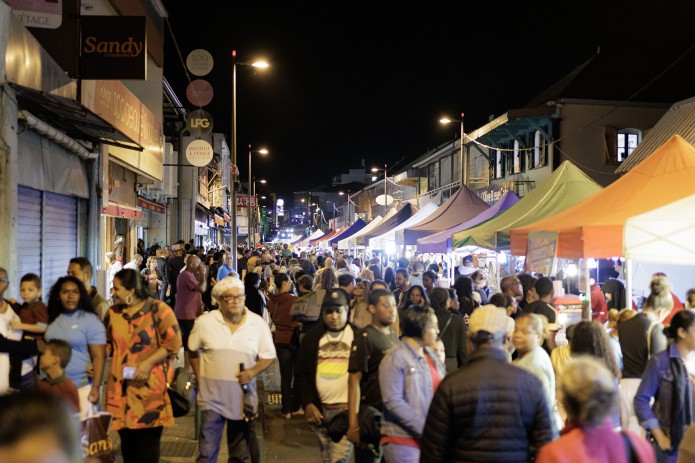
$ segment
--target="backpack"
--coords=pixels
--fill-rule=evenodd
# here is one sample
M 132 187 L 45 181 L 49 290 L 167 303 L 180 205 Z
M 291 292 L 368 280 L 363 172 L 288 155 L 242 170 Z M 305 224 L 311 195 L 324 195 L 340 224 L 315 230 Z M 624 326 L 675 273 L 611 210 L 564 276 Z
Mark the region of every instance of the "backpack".
M 321 311 L 321 306 L 326 294 L 326 289 L 318 289 L 307 294 L 299 298 L 292 303 L 290 310 L 290 314 L 293 319 L 301 323 L 318 321 Z

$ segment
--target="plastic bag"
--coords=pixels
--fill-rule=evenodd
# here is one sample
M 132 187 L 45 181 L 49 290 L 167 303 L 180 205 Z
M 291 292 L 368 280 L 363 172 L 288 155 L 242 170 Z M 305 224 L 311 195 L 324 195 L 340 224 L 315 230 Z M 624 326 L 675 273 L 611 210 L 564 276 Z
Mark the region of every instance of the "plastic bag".
M 82 422 L 82 432 L 81 443 L 83 459 L 85 463 L 115 463 L 116 459 L 112 441 L 109 435 L 109 429 L 113 416 L 111 413 L 98 411 L 95 405 L 88 409 L 86 418 Z

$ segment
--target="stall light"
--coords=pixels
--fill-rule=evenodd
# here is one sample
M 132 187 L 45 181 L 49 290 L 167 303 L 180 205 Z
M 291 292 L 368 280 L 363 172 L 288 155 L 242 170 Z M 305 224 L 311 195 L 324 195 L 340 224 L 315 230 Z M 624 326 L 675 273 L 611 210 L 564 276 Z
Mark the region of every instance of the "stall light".
M 572 263 L 567 265 L 566 270 L 566 275 L 570 277 L 576 277 L 578 273 L 578 269 L 576 264 Z
M 386 254 L 390 255 L 394 255 L 396 252 L 396 250 L 395 243 L 388 242 L 385 247 L 385 250 Z
M 507 257 L 505 252 L 501 252 L 497 254 L 498 260 L 498 262 L 501 264 L 505 264 L 507 261 Z
M 589 258 L 587 264 L 588 262 L 588 266 L 590 269 L 594 269 L 598 268 L 598 260 L 593 258 Z

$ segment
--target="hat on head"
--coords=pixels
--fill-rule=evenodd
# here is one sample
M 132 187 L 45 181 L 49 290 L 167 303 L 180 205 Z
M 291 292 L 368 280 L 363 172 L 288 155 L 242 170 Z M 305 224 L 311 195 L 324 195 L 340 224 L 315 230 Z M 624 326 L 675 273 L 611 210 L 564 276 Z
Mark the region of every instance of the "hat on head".
M 348 295 L 346 291 L 340 288 L 336 288 L 327 291 L 323 300 L 321 308 L 322 309 L 329 307 L 333 307 L 348 306 Z
M 491 305 L 487 305 L 474 310 L 470 317 L 469 326 L 471 337 L 475 337 L 478 332 L 486 332 L 499 342 L 507 331 L 509 317 L 507 315 L 505 309 L 498 308 Z
M 472 255 L 468 255 L 464 257 L 462 261 L 464 262 L 462 263 L 473 263 L 474 261 L 474 259 Z

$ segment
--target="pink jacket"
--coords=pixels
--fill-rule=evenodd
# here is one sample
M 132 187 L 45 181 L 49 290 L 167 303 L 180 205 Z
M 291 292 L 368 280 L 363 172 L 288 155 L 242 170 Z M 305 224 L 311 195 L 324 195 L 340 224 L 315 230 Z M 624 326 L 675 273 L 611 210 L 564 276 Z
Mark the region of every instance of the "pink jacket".
M 536 463 L 628 463 L 627 454 L 621 433 L 614 429 L 609 417 L 602 425 L 596 428 L 586 428 L 576 427 L 569 424 L 563 430 L 560 438 L 543 446 L 537 456 Z M 655 463 L 656 459 L 650 443 L 634 433 L 627 431 L 630 440 L 640 463 Z

